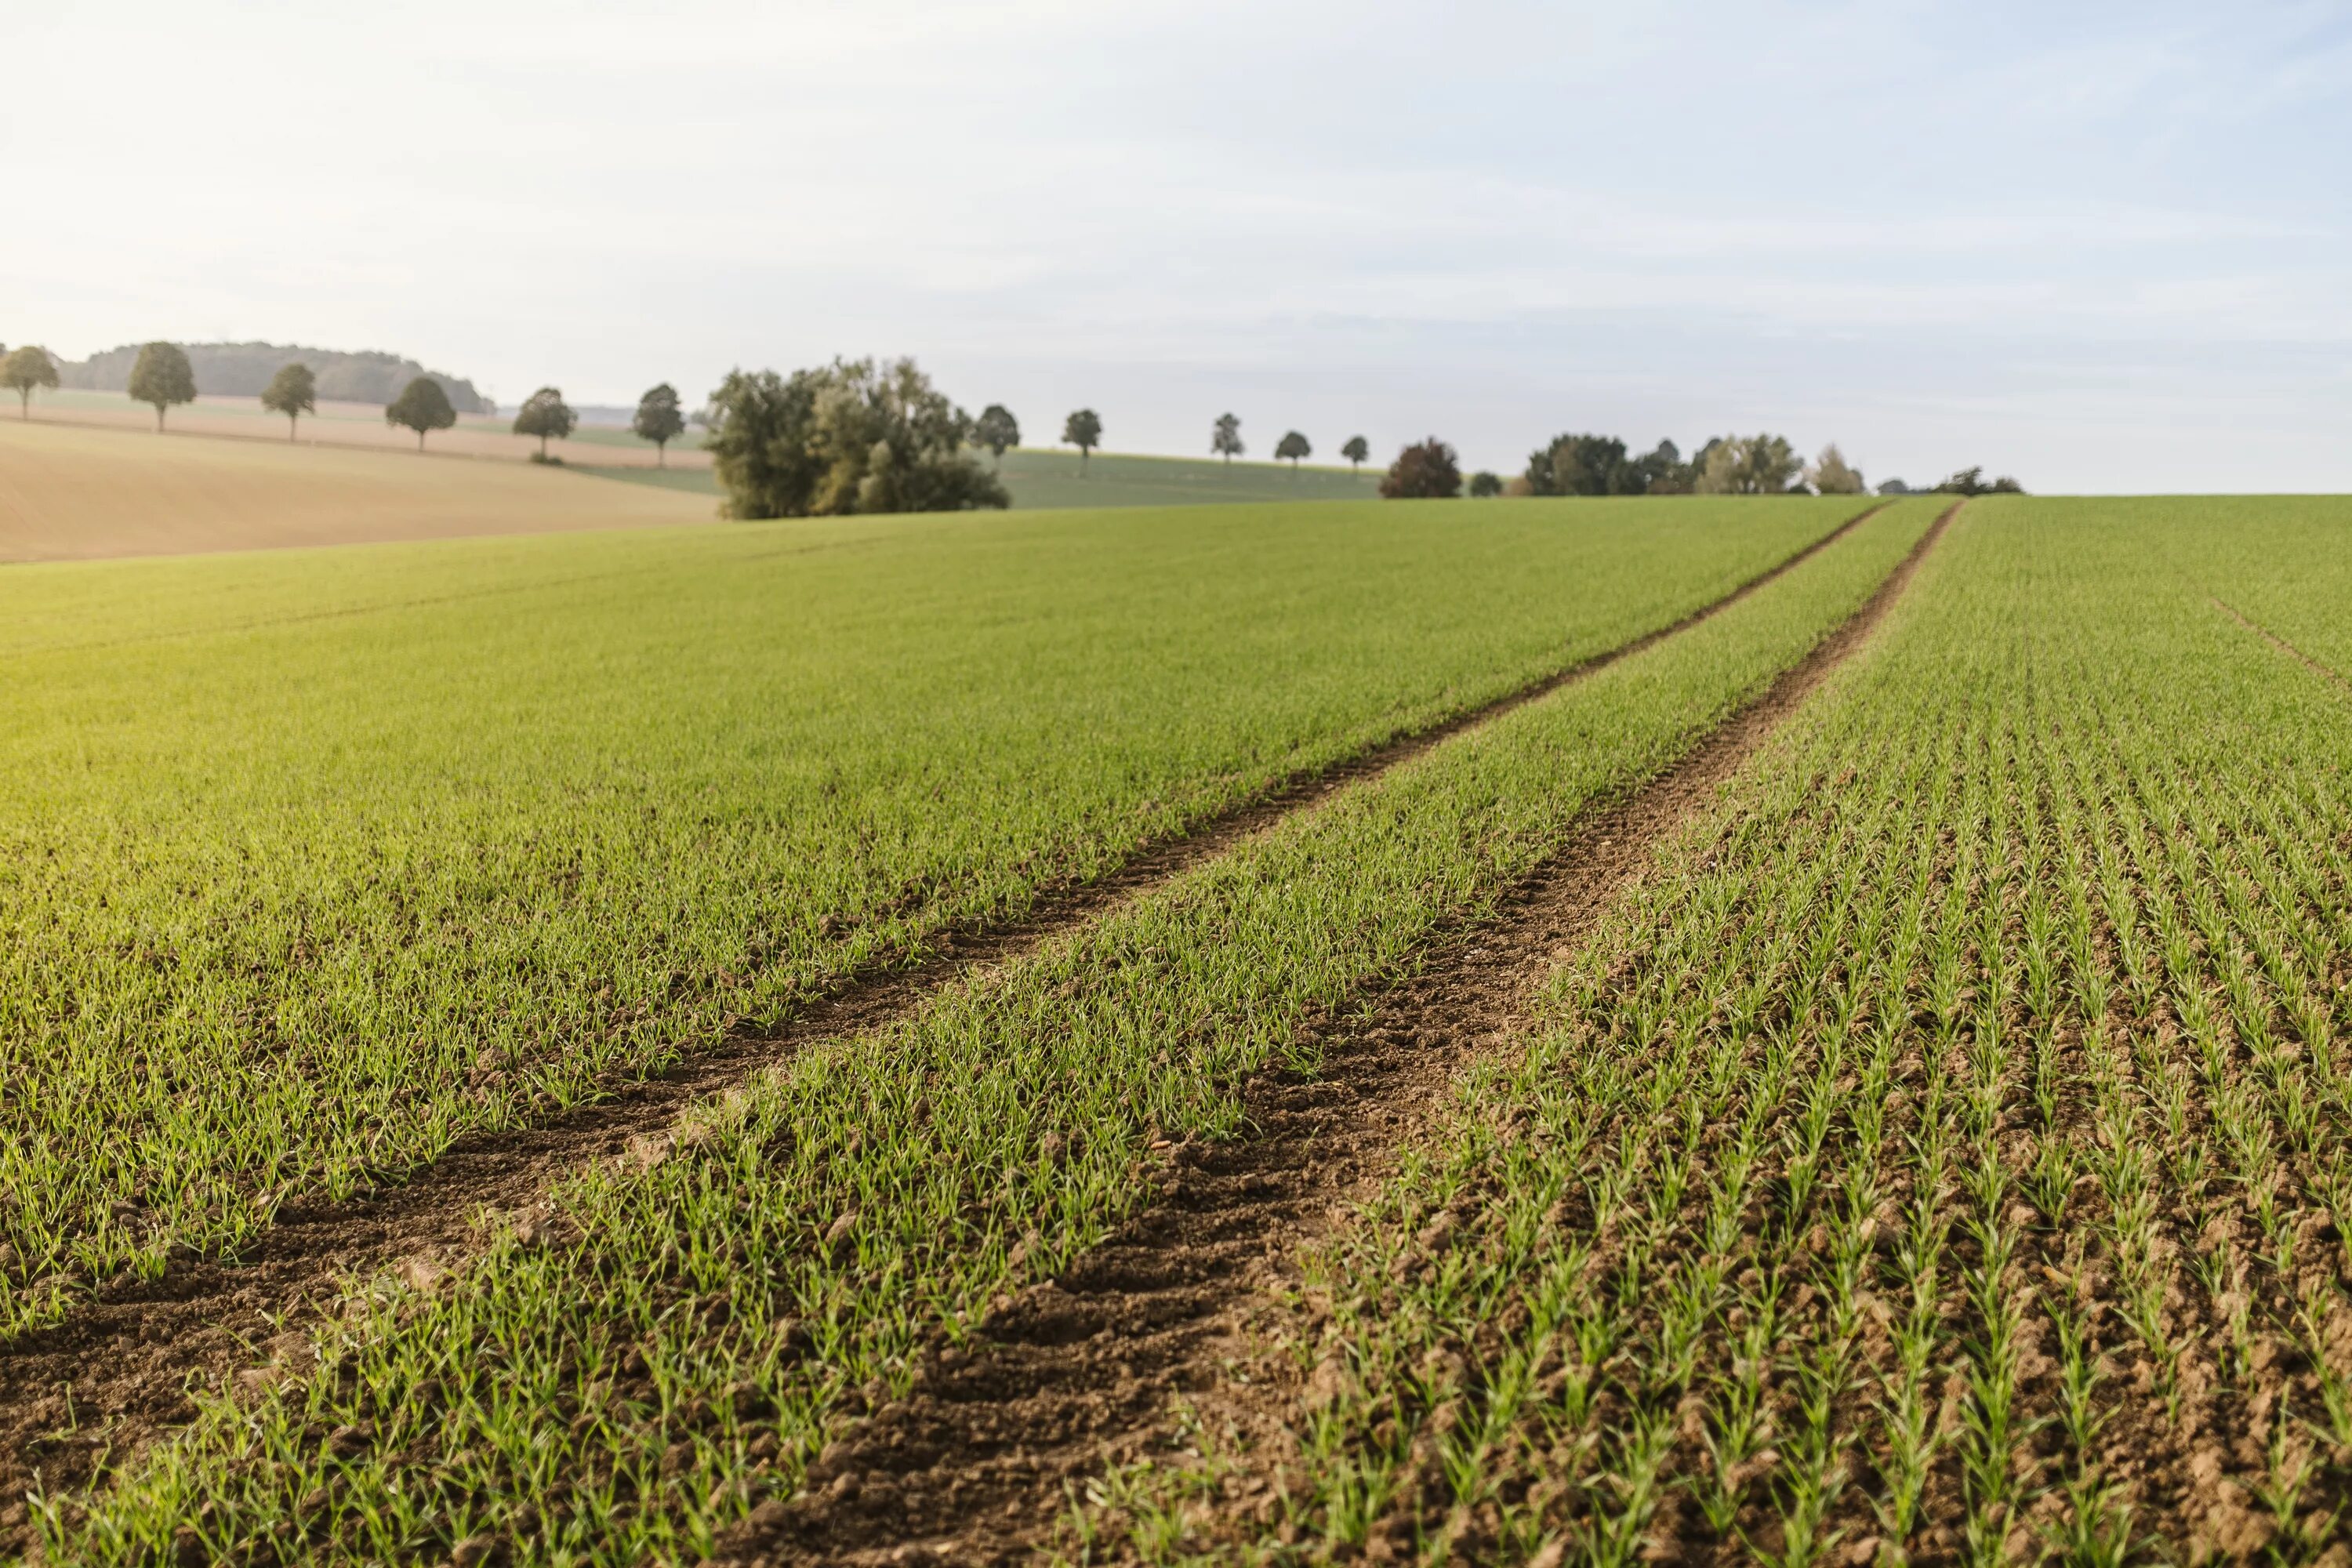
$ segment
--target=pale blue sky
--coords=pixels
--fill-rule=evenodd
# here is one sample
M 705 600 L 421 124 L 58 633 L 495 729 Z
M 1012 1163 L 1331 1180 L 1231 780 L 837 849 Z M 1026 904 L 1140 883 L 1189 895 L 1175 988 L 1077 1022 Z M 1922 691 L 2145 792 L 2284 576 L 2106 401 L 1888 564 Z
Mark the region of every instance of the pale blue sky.
M 1004 400 L 1036 440 L 1081 403 L 1101 411 L 1112 449 L 1204 452 L 1212 417 L 1232 408 L 1257 454 L 1296 425 L 1327 455 L 1359 429 L 1383 453 L 1427 432 L 1507 472 L 1550 432 L 1597 427 L 1639 443 L 1769 427 L 1920 483 L 1976 461 L 2044 490 L 2352 489 L 2352 4 L 1444 5 L 1021 0 L 1002 4 L 240 5 L 120 3 L 1 9 L 0 338 L 79 353 L 146 336 L 263 338 L 396 349 L 476 380 L 509 405 L 544 381 L 583 401 L 623 402 L 660 378 L 698 397 L 732 363 L 789 367 L 844 353 L 914 353 L 968 406 Z

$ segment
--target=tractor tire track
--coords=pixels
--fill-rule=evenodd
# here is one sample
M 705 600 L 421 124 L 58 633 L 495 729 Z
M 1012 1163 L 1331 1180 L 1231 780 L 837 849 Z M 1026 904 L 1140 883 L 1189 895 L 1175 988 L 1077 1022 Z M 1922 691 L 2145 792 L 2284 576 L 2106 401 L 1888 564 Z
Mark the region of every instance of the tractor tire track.
M 0 1556 L 24 1546 L 21 1495 L 37 1484 L 52 1493 L 96 1485 L 109 1469 L 194 1415 L 189 1388 L 257 1365 L 265 1344 L 331 1309 L 346 1278 L 415 1258 L 446 1258 L 478 1247 L 477 1215 L 533 1206 L 565 1175 L 624 1150 L 631 1138 L 663 1131 L 688 1106 L 732 1089 L 810 1044 L 884 1026 L 978 967 L 1005 963 L 1214 858 L 1277 821 L 1712 618 L 1811 560 L 1885 509 L 1871 507 L 1717 599 L 1664 626 L 1474 707 L 1276 786 L 1173 837 L 1146 846 L 1117 869 L 1087 884 L 1046 890 L 1019 921 L 941 933 L 912 962 L 856 973 L 776 1029 L 739 1034 L 654 1078 L 610 1086 L 607 1097 L 531 1127 L 464 1137 L 402 1182 L 341 1204 L 290 1202 L 260 1235 L 231 1258 L 181 1259 L 154 1282 L 119 1281 L 100 1289 L 60 1322 L 0 1346 Z
M 1170 1451 L 1177 1399 L 1195 1405 L 1208 1428 L 1270 1437 L 1294 1418 L 1297 1388 L 1228 1374 L 1237 1365 L 1265 1371 L 1260 1332 L 1283 1293 L 1297 1284 L 1294 1258 L 1371 1189 L 1446 1102 L 1449 1079 L 1470 1058 L 1529 1025 L 1539 983 L 1572 952 L 1610 901 L 1642 875 L 1655 847 L 1714 800 L 1717 790 L 1873 633 L 1961 508 L 1956 503 L 1937 519 L 1864 605 L 1758 698 L 1695 743 L 1678 763 L 1591 815 L 1552 861 L 1517 888 L 1495 918 L 1453 933 L 1419 970 L 1325 1033 L 1321 1073 L 1261 1077 L 1244 1095 L 1252 1139 L 1181 1148 L 1160 1204 L 1058 1278 L 1028 1289 L 990 1318 L 974 1349 L 935 1352 L 910 1392 L 828 1447 L 791 1503 L 769 1503 L 721 1542 L 717 1560 L 751 1568 L 804 1563 L 1014 1563 L 1051 1548 L 1073 1492 L 1108 1467 Z M 1274 1504 L 1263 1478 L 1239 1478 L 1236 1508 Z
M 2352 692 L 2352 678 L 2316 658 L 2217 596 L 2209 595 L 2209 601 L 2245 629 L 2261 637 L 2275 648 L 2344 691 Z

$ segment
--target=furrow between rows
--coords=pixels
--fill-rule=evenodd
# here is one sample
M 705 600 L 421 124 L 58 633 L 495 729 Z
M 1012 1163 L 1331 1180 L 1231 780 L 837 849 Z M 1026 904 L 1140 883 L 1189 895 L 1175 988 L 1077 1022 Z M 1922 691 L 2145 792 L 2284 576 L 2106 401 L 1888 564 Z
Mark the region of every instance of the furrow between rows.
M 780 1563 L 1016 1563 L 1052 1544 L 1069 1548 L 1071 1500 L 1200 1429 L 1266 1433 L 1295 1418 L 1295 1389 L 1242 1382 L 1262 1317 L 1297 1280 L 1294 1259 L 1391 1166 L 1399 1149 L 1426 1131 L 1452 1075 L 1488 1043 L 1525 1026 L 1537 987 L 1669 837 L 1870 637 L 1960 509 L 1945 510 L 1864 605 L 1797 663 L 1647 782 L 1588 813 L 1556 853 L 1514 888 L 1495 917 L 1446 931 L 1415 972 L 1323 1031 L 1320 1069 L 1261 1077 L 1244 1101 L 1254 1136 L 1177 1149 L 1160 1200 L 1117 1236 L 1001 1306 L 972 1342 L 933 1352 L 908 1393 L 828 1446 L 791 1502 L 771 1505 L 721 1543 L 721 1559 L 759 1568 Z

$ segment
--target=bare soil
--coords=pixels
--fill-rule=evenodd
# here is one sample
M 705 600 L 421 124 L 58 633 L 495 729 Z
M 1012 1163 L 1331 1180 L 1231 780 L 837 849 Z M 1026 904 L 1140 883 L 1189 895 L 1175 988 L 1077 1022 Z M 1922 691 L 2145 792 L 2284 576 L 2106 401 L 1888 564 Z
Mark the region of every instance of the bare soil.
M 798 1563 L 1012 1564 L 1055 1544 L 1073 1498 L 1106 1469 L 1170 1449 L 1186 1406 L 1208 1430 L 1272 1435 L 1294 1414 L 1298 1391 L 1257 1351 L 1297 1278 L 1294 1260 L 1377 1183 L 1446 1101 L 1449 1079 L 1477 1051 L 1527 1026 L 1538 986 L 1651 862 L 1654 848 L 1712 801 L 1720 786 L 1873 631 L 1959 509 L 1948 510 L 1855 616 L 1665 772 L 1591 816 L 1558 856 L 1517 889 L 1496 918 L 1451 934 L 1412 975 L 1325 1032 L 1320 1074 L 1263 1076 L 1245 1094 L 1252 1138 L 1182 1148 L 1160 1204 L 1058 1278 L 1026 1289 L 991 1317 L 975 1349 L 935 1352 L 908 1398 L 887 1405 L 829 1446 L 792 1502 L 766 1504 L 721 1545 L 719 1560 L 755 1568 Z M 1274 1502 L 1263 1481 L 1244 1481 L 1241 1507 Z

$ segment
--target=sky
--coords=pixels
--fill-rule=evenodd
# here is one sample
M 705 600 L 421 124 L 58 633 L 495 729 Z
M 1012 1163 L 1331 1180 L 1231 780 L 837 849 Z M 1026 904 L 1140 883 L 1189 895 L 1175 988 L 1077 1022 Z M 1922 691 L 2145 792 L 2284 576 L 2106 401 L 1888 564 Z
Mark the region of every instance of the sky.
M 2352 490 L 2352 4 L 1969 3 L 1392 4 L 1383 0 L 994 0 L 826 3 L 269 5 L 13 1 L 0 12 L 0 337 L 74 356 L 155 337 L 390 349 L 475 382 L 509 406 L 547 384 L 580 403 L 627 403 L 657 380 L 698 401 L 731 367 L 791 369 L 843 355 L 912 355 L 966 407 L 1003 401 L 1040 445 L 1081 405 L 1100 411 L 1108 450 L 1205 454 L 1213 417 L 1230 409 L 1256 456 L 1297 427 L 1325 458 L 1359 432 L 1381 454 L 1430 434 L 1505 474 L 1553 433 L 1598 429 L 1647 446 L 1767 429 L 1918 485 L 1974 463 L 2045 492 Z

